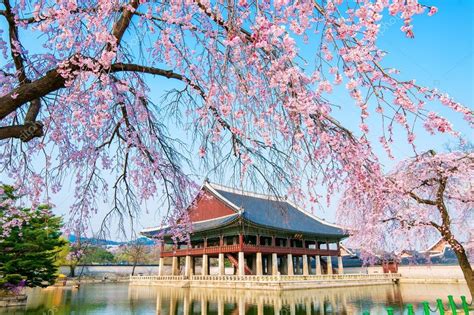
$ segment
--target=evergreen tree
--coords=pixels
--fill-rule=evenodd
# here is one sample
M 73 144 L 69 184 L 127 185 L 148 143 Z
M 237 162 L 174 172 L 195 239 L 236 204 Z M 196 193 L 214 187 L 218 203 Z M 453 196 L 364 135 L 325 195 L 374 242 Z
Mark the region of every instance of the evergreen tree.
M 53 215 L 49 207 L 44 205 L 31 208 L 24 208 L 16 207 L 15 211 L 11 211 L 16 199 L 13 188 L 8 186 L 0 186 L 0 216 L 2 220 L 0 227 L 0 289 L 8 291 L 19 285 L 25 285 L 29 287 L 44 287 L 53 284 L 56 278 L 57 268 L 56 259 L 58 254 L 65 242 L 60 236 L 61 218 Z M 4 215 L 9 210 L 10 215 Z

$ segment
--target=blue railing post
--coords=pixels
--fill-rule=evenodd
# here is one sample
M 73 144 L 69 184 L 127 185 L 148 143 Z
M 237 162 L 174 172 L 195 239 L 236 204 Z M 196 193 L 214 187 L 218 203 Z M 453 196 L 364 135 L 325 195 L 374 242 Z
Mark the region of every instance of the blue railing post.
M 387 314 L 388 315 L 394 315 L 394 311 L 392 307 L 388 307 L 386 308 Z
M 424 301 L 423 303 L 422 301 L 423 307 L 424 315 L 430 315 L 431 313 L 429 305 L 429 302 L 428 301 Z
M 407 305 L 408 315 L 415 315 L 413 306 L 412 304 L 409 304 Z
M 453 315 L 457 315 L 457 308 L 456 303 L 455 303 L 452 295 L 448 295 L 448 301 Z
M 468 315 L 469 315 L 469 304 L 468 304 L 465 296 L 461 296 L 462 306 L 463 309 L 465 314 Z
M 442 299 L 437 299 L 436 302 L 437 300 L 437 305 L 439 312 L 440 315 L 444 315 L 445 314 L 444 305 Z
M 364 311 L 362 315 L 370 315 L 370 312 L 368 311 Z

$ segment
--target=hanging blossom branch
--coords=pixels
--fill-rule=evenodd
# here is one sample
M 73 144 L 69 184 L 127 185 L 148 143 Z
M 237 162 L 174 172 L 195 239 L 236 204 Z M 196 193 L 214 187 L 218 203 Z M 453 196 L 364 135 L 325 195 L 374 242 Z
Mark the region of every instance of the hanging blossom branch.
M 384 52 L 375 45 L 384 13 L 399 16 L 404 21 L 403 32 L 413 37 L 412 16 L 426 12 L 432 16 L 437 8 L 424 6 L 416 1 L 366 1 L 362 2 L 324 1 L 277 1 L 273 2 L 225 1 L 152 2 L 135 0 L 95 1 L 28 2 L 5 0 L 0 7 L 0 18 L 7 20 L 8 32 L 0 34 L 0 50 L 7 61 L 0 73 L 0 159 L 4 171 L 17 180 L 16 185 L 25 193 L 39 198 L 46 192 L 59 192 L 66 177 L 74 176 L 75 201 L 71 209 L 75 223 L 81 224 L 98 211 L 98 196 L 111 196 L 113 205 L 106 217 L 123 216 L 136 217 L 141 204 L 154 198 L 168 210 L 168 222 L 181 217 L 197 189 L 186 169 L 196 169 L 192 157 L 198 153 L 208 171 L 258 185 L 262 183 L 276 194 L 287 194 L 301 201 L 307 194 L 311 202 L 318 203 L 322 196 L 315 191 L 318 184 L 327 185 L 329 198 L 344 181 L 360 192 L 370 191 L 377 195 L 383 179 L 377 158 L 368 139 L 367 118 L 372 111 L 378 112 L 382 126 L 381 143 L 390 154 L 394 123 L 406 128 L 408 141 L 414 144 L 413 123 L 423 119 L 426 131 L 456 133 L 448 121 L 426 108 L 437 100 L 463 115 L 472 125 L 472 112 L 443 93 L 397 78 L 397 71 L 383 67 Z M 330 101 L 333 88 L 344 83 L 360 112 L 360 127 L 363 137 L 341 125 L 332 115 L 334 104 Z M 304 40 L 314 52 L 315 68 L 309 69 L 296 43 Z M 148 80 L 150 76 L 172 79 L 177 83 L 172 91 L 162 91 Z M 37 52 L 23 49 L 27 37 L 36 36 L 43 49 Z M 174 127 L 183 121 L 191 141 Z M 45 162 L 41 170 L 31 163 L 39 157 Z M 161 101 L 151 98 L 157 88 L 162 94 Z

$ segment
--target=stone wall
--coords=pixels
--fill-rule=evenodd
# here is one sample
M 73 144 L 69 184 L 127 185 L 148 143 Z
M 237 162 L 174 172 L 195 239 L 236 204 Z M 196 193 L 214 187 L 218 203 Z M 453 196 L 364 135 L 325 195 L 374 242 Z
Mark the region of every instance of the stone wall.
M 133 266 L 118 265 L 109 265 L 105 266 L 95 265 L 86 265 L 84 266 L 77 266 L 75 272 L 76 276 L 80 275 L 85 276 L 103 277 L 107 275 L 126 276 L 131 274 Z M 158 275 L 159 265 L 147 265 L 145 266 L 136 266 L 135 271 L 135 275 L 141 274 L 144 275 Z M 68 266 L 61 266 L 59 273 L 69 276 L 70 270 Z M 218 274 L 218 267 L 212 266 L 211 265 L 210 270 L 210 274 Z M 171 274 L 171 266 L 165 264 L 164 274 Z M 233 274 L 235 268 L 229 267 L 225 269 L 225 274 Z M 196 266 L 196 274 L 201 274 L 201 268 L 198 266 Z
M 413 265 L 409 266 L 398 266 L 398 273 L 400 273 L 403 279 L 463 279 L 464 277 L 462 271 L 458 265 Z M 368 274 L 378 273 L 383 273 L 382 266 L 376 266 L 372 267 L 351 268 L 354 269 L 359 269 L 363 274 L 365 270 Z
M 108 275 L 126 276 L 131 274 L 133 266 L 127 266 L 123 265 L 119 266 L 113 266 L 86 265 L 84 266 L 77 266 L 75 272 L 76 276 L 82 275 L 83 276 L 87 276 L 102 277 Z M 154 275 L 158 274 L 158 265 L 148 265 L 146 266 L 136 266 L 135 271 L 136 275 L 140 274 L 147 275 Z M 68 266 L 61 266 L 59 272 L 69 277 L 70 270 Z

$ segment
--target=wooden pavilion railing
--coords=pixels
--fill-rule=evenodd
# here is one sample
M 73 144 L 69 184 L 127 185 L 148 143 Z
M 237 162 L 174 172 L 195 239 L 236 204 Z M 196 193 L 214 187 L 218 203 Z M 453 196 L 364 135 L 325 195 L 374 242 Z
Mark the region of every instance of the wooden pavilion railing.
M 279 254 L 307 255 L 334 256 L 338 256 L 338 250 L 316 249 L 292 247 L 271 246 L 244 244 L 241 245 L 237 244 L 232 245 L 226 245 L 209 247 L 193 248 L 187 248 L 161 252 L 161 257 L 186 256 L 200 256 L 205 254 L 210 255 L 217 255 L 220 253 L 236 253 L 241 251 L 245 253 L 255 253 L 260 252 L 263 254 L 270 254 L 274 253 Z

